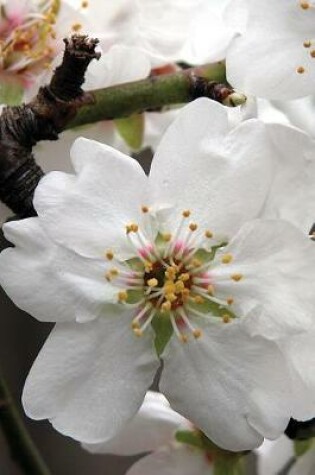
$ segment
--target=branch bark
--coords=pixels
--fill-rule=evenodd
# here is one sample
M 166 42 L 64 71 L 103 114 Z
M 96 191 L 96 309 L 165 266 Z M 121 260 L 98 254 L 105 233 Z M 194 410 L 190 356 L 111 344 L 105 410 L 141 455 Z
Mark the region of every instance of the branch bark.
M 0 199 L 19 217 L 31 216 L 35 214 L 32 202 L 34 190 L 44 173 L 35 162 L 32 152 L 33 145 L 42 140 L 57 140 L 60 132 L 64 130 L 65 126 L 76 114 L 79 108 L 94 101 L 92 95 L 84 92 L 81 88 L 86 70 L 92 59 L 96 58 L 100 55 L 94 51 L 98 41 L 84 36 L 75 35 L 69 40 L 65 40 L 66 46 L 62 64 L 56 70 L 49 85 L 40 89 L 38 94 L 30 103 L 15 107 L 6 107 L 0 118 Z
M 228 106 L 238 106 L 246 101 L 245 95 L 237 93 L 225 83 L 225 66 L 221 63 L 216 64 L 207 64 L 193 68 L 186 69 L 172 74 L 154 75 L 142 80 L 97 90 L 92 92 L 95 102 L 92 106 L 83 107 L 74 119 L 67 124 L 66 129 L 101 121 L 127 117 L 133 114 L 153 110 L 160 110 L 166 107 L 187 103 L 201 97 L 207 97 Z

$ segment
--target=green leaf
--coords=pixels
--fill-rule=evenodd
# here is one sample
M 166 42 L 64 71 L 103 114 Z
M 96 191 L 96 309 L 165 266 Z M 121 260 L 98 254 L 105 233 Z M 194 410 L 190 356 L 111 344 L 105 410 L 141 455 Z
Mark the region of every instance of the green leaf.
M 303 455 L 309 450 L 310 450 L 313 444 L 313 440 L 315 439 L 309 438 L 311 439 L 301 440 L 295 440 L 294 443 L 294 448 L 295 454 L 298 458 L 299 457 Z
M 14 82 L 11 80 L 9 81 L 1 81 L 0 84 L 0 104 L 4 104 L 12 106 L 21 104 L 23 96 L 24 90 L 21 84 Z
M 119 133 L 128 146 L 135 150 L 139 150 L 143 142 L 144 128 L 144 114 L 135 114 L 127 118 L 117 119 L 114 122 Z
M 157 312 L 152 321 L 152 326 L 156 334 L 154 343 L 156 351 L 159 357 L 163 352 L 173 333 L 172 325 L 168 313 Z

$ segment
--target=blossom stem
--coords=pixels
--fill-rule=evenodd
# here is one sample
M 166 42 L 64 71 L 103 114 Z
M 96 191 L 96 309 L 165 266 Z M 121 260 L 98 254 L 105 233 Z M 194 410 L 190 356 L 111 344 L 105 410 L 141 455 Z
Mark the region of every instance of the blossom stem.
M 66 129 L 101 121 L 121 118 L 146 111 L 160 111 L 168 107 L 189 102 L 199 97 L 208 97 L 229 106 L 236 106 L 246 101 L 245 96 L 236 92 L 225 83 L 225 67 L 222 63 L 208 64 L 183 70 L 172 74 L 154 75 L 146 79 L 93 91 L 95 103 L 82 107 L 72 121 L 67 124 Z
M 50 472 L 26 429 L 24 424 L 15 404 L 7 385 L 2 375 L 0 373 L 0 424 L 11 452 L 11 457 L 19 466 L 25 475 L 49 475 Z

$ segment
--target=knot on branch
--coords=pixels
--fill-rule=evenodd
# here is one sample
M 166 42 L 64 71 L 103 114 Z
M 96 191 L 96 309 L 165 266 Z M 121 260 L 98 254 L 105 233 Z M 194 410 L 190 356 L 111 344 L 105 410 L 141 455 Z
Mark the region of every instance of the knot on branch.
M 66 46 L 62 63 L 55 71 L 49 85 L 40 89 L 37 95 L 30 103 L 15 107 L 5 107 L 0 118 L 0 199 L 20 217 L 30 216 L 35 214 L 32 203 L 34 191 L 43 173 L 36 163 L 32 154 L 32 147 L 41 140 L 56 140 L 69 121 L 73 119 L 81 107 L 94 101 L 92 94 L 84 92 L 81 87 L 84 82 L 86 71 L 91 60 L 100 58 L 100 54 L 95 51 L 99 40 L 89 38 L 84 35 L 75 35 L 69 39 L 64 40 Z

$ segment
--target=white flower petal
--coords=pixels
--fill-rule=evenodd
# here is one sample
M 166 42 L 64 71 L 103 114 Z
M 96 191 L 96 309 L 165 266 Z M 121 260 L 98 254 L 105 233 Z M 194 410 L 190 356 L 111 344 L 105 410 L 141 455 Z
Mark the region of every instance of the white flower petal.
M 174 447 L 170 446 L 161 449 L 141 459 L 133 465 L 126 475 L 212 475 L 212 470 L 211 463 L 206 459 L 206 455 L 202 452 L 188 447 Z
M 114 292 L 104 278 L 105 264 L 103 260 L 93 260 L 84 258 L 55 244 L 42 229 L 39 218 L 31 218 L 20 221 L 13 221 L 4 225 L 4 233 L 6 238 L 16 246 L 3 251 L 0 256 L 0 281 L 2 286 L 18 307 L 26 311 L 38 319 L 44 321 L 63 321 L 74 320 L 80 316 L 86 319 L 93 319 L 104 313 L 104 304 L 114 301 Z
M 247 121 L 229 133 L 227 109 L 220 105 L 207 99 L 199 99 L 183 109 L 167 131 L 159 145 L 153 160 L 150 176 L 150 182 L 155 200 L 173 205 L 178 216 L 171 214 L 169 226 L 176 227 L 184 209 L 192 209 L 192 219 L 196 219 L 199 225 L 213 230 L 215 234 L 233 235 L 244 221 L 257 216 L 264 202 L 271 179 L 271 169 L 268 139 L 264 126 L 261 122 L 254 120 Z
M 313 8 L 305 9 L 301 8 L 299 0 L 283 0 L 276 2 L 269 0 L 262 2 L 258 0 L 246 0 L 248 19 L 246 28 L 242 35 L 233 41 L 227 55 L 227 76 L 230 83 L 244 92 L 250 94 L 271 99 L 292 99 L 309 95 L 315 91 L 314 83 L 315 79 L 315 63 L 310 53 L 310 49 L 303 46 L 303 42 L 314 39 L 314 28 L 315 12 Z M 298 70 L 301 66 L 305 72 L 299 73 Z
M 125 226 L 131 222 L 138 222 L 141 218 L 141 206 L 147 203 L 147 178 L 139 164 L 133 159 L 103 144 L 81 138 L 75 142 L 71 152 L 75 169 L 79 175 L 75 176 L 57 172 L 49 174 L 42 179 L 35 192 L 34 205 L 47 232 L 55 241 L 88 257 L 102 256 L 108 247 L 118 247 L 121 254 L 125 251 L 130 253 L 130 247 L 126 238 Z
M 272 186 L 261 215 L 263 217 L 282 219 L 289 221 L 307 234 L 308 234 L 315 221 L 315 191 L 314 187 L 315 175 L 315 141 L 310 137 L 301 131 L 292 127 L 288 127 L 277 124 L 269 124 L 268 129 L 275 148 L 274 159 L 276 167 Z
M 120 455 L 132 455 L 156 450 L 160 447 L 169 443 L 173 440 L 175 431 L 181 426 L 189 424 L 187 420 L 171 409 L 169 403 L 163 395 L 155 392 L 149 391 L 146 396 L 142 405 L 138 412 L 134 417 L 115 438 L 105 443 L 95 444 L 85 444 L 83 447 L 92 453 L 108 453 Z
M 35 419 L 48 418 L 56 429 L 64 434 L 86 443 L 97 443 L 113 438 L 135 414 L 142 402 L 147 389 L 151 383 L 159 364 L 152 346 L 152 336 L 149 331 L 141 338 L 135 337 L 130 328 L 130 317 L 113 308 L 111 315 L 108 311 L 103 319 L 84 324 L 57 324 L 37 358 L 26 381 L 23 394 L 23 403 L 26 414 Z
M 290 381 L 285 362 L 278 348 L 274 343 L 259 337 L 249 337 L 236 322 L 224 325 L 209 324 L 204 326 L 202 338 L 195 340 L 191 339 L 185 345 L 174 336 L 163 354 L 164 366 L 160 387 L 170 402 L 172 407 L 190 420 L 218 445 L 228 450 L 237 451 L 255 448 L 261 444 L 264 437 L 276 438 L 283 432 L 290 418 Z
M 220 259 L 222 252 L 218 252 L 216 258 L 218 263 L 215 268 L 211 271 L 218 293 L 222 292 L 234 298 L 237 315 L 247 317 L 242 322 L 251 334 L 262 335 L 272 339 L 284 339 L 289 335 L 298 331 L 304 332 L 314 324 L 314 312 L 315 298 L 313 286 L 315 275 L 315 247 L 303 233 L 286 221 L 266 220 L 256 220 L 245 224 L 229 245 L 224 248 L 224 253 L 233 255 L 233 262 L 227 265 L 222 265 Z M 237 283 L 230 277 L 234 274 L 240 274 L 244 277 Z
M 288 359 L 296 391 L 299 391 L 299 395 L 296 399 L 296 404 L 292 417 L 298 420 L 308 420 L 313 418 L 315 413 L 315 382 L 314 367 L 315 361 L 314 352 L 315 332 L 313 331 L 306 334 L 297 335 L 285 341 L 281 347 Z
M 258 475 L 275 475 L 279 474 L 289 461 L 291 459 L 294 457 L 294 450 L 293 441 L 284 435 L 275 441 L 270 441 L 266 440 L 262 445 L 256 452 L 257 457 L 257 461 Z

